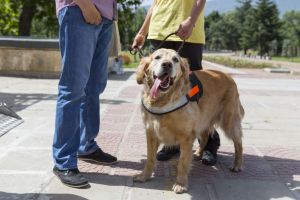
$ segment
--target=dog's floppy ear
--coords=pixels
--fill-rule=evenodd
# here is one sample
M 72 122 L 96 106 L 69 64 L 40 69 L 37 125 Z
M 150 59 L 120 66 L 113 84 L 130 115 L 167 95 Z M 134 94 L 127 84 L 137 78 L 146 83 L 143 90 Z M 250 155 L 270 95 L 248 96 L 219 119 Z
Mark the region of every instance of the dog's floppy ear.
M 143 80 L 145 76 L 146 71 L 150 63 L 150 58 L 148 57 L 144 57 L 146 58 L 142 58 L 142 60 L 141 60 L 136 72 L 136 79 L 138 84 L 143 84 Z
M 189 64 L 187 59 L 185 58 L 181 58 L 180 60 L 180 64 L 183 75 L 185 75 L 189 73 Z

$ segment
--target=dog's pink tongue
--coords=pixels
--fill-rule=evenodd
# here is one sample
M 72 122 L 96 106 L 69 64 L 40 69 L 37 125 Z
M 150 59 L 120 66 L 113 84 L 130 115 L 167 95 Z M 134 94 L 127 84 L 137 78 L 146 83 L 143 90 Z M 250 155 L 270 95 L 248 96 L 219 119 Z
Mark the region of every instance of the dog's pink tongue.
M 152 98 L 156 98 L 157 97 L 157 93 L 159 86 L 162 81 L 163 80 L 161 80 L 158 78 L 156 78 L 154 83 L 150 91 L 150 94 Z

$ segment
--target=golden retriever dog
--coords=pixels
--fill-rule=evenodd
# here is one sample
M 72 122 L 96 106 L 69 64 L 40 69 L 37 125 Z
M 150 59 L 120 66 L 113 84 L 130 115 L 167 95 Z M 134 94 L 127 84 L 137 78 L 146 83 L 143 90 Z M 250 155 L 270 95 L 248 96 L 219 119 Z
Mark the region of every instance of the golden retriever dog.
M 138 84 L 143 84 L 142 103 L 141 107 L 143 120 L 146 129 L 147 145 L 147 160 L 143 172 L 134 177 L 134 181 L 143 182 L 151 178 L 156 159 L 156 154 L 160 143 L 167 145 L 180 144 L 180 155 L 177 170 L 177 178 L 172 190 L 176 193 L 182 193 L 187 190 L 188 174 L 192 158 L 192 149 L 195 139 L 199 137 L 201 145 L 195 154 L 200 158 L 209 136 L 214 128 L 219 127 L 224 131 L 225 135 L 233 141 L 235 150 L 235 157 L 231 170 L 238 173 L 242 168 L 243 155 L 241 122 L 244 115 L 244 110 L 240 102 L 239 95 L 236 84 L 230 76 L 218 71 L 210 70 L 200 70 L 194 72 L 203 85 L 203 95 L 198 102 L 184 102 L 190 89 L 189 72 L 189 67 L 187 61 L 179 56 L 176 51 L 169 49 L 159 49 L 150 56 L 143 58 L 137 70 L 136 77 Z M 174 110 L 177 106 L 179 108 Z

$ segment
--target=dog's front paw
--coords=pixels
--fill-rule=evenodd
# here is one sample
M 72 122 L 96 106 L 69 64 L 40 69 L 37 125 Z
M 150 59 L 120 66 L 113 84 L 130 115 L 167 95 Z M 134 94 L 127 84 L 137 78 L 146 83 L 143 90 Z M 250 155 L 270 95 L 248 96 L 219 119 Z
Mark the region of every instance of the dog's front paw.
M 149 177 L 147 177 L 143 174 L 145 173 L 142 173 L 138 174 L 133 177 L 133 181 L 138 182 L 142 182 L 142 183 L 147 181 Z
M 243 171 L 242 170 L 242 168 L 240 167 L 234 166 L 230 168 L 230 171 L 236 173 Z
M 187 191 L 187 187 L 180 185 L 182 184 L 175 183 L 173 186 L 172 190 L 176 193 L 179 194 L 183 193 Z

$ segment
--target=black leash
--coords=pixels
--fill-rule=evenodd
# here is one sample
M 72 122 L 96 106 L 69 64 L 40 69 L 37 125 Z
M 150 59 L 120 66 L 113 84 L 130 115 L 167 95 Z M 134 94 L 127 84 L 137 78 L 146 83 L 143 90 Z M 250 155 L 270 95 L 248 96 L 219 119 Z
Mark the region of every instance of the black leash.
M 145 55 L 142 49 L 140 49 L 137 47 L 131 48 L 133 47 L 129 47 L 129 50 L 130 54 L 135 55 L 138 53 L 139 53 L 140 57 L 145 57 Z M 177 31 L 176 31 L 172 33 L 171 33 L 164 38 L 158 46 L 157 48 L 153 48 L 151 51 L 152 54 L 155 50 L 156 50 L 161 48 L 162 46 L 170 36 L 175 35 L 177 35 Z M 182 49 L 184 45 L 185 41 L 186 40 L 183 40 L 177 51 L 177 53 L 181 53 L 180 52 Z

